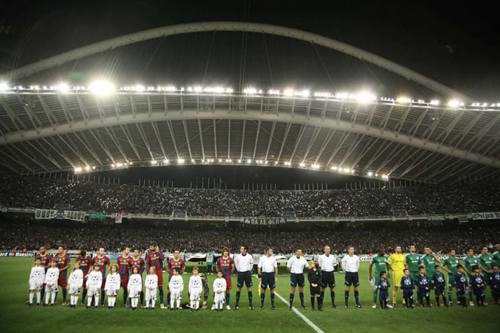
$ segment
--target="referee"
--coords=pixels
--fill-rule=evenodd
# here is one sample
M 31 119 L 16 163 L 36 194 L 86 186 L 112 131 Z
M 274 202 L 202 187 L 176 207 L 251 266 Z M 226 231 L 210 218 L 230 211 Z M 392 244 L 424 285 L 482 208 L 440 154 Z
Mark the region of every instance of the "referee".
M 354 247 L 350 246 L 348 249 L 348 254 L 343 257 L 341 262 L 343 270 L 345 271 L 345 293 L 344 295 L 346 308 L 348 308 L 349 292 L 351 285 L 354 289 L 354 294 L 357 308 L 362 308 L 359 299 L 359 277 L 358 273 L 360 264 L 360 257 L 354 254 Z
M 252 279 L 253 259 L 251 255 L 247 253 L 247 246 L 240 246 L 240 254 L 237 254 L 234 259 L 234 262 L 237 273 L 237 290 L 236 295 L 235 310 L 239 310 L 239 305 L 241 290 L 244 284 L 246 287 L 248 292 L 249 308 L 253 311 L 253 305 L 252 298 L 253 300 L 252 288 L 253 284 Z
M 261 300 L 261 308 L 263 308 L 265 299 L 266 290 L 269 286 L 270 290 L 271 307 L 275 311 L 275 295 L 274 291 L 276 286 L 277 264 L 276 258 L 273 254 L 273 249 L 269 247 L 266 251 L 264 255 L 260 256 L 258 264 L 258 274 L 261 279 L 261 292 L 260 296 Z
M 318 257 L 318 262 L 321 272 L 321 288 L 320 297 L 319 301 L 318 308 L 322 308 L 324 299 L 325 290 L 330 287 L 330 292 L 332 304 L 332 308 L 336 308 L 335 301 L 335 278 L 334 271 L 337 264 L 337 259 L 335 255 L 331 254 L 331 249 L 329 245 L 325 245 L 323 249 L 324 253 Z
M 303 252 L 301 249 L 297 249 L 294 256 L 289 259 L 287 263 L 287 267 L 290 272 L 290 284 L 289 307 L 290 311 L 292 309 L 296 288 L 298 285 L 299 289 L 299 295 L 302 309 L 305 309 L 303 288 L 304 286 L 304 269 L 308 267 L 308 264 L 306 260 L 303 256 Z

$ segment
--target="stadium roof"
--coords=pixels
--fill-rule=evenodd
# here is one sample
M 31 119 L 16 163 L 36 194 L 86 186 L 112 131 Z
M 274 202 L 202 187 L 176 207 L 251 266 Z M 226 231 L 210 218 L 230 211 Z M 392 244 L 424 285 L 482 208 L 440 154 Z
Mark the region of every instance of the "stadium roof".
M 236 93 L 230 88 L 210 87 L 151 87 L 137 86 L 117 88 L 105 80 L 97 81 L 86 87 L 72 87 L 65 83 L 48 86 L 14 86 L 4 83 L 0 86 L 0 164 L 11 171 L 23 173 L 38 173 L 64 171 L 89 172 L 133 165 L 190 164 L 231 164 L 294 167 L 348 173 L 373 177 L 391 177 L 433 182 L 451 181 L 472 176 L 484 177 L 499 172 L 500 164 L 500 104 L 473 103 L 466 97 L 426 77 L 372 54 L 321 36 L 282 27 L 234 22 L 215 22 L 158 28 L 113 39 L 68 52 L 10 72 L 2 77 L 19 78 L 92 54 L 147 39 L 174 34 L 219 29 L 253 31 L 272 33 L 314 42 L 364 59 L 430 88 L 451 100 L 431 101 L 414 100 L 408 97 L 381 98 L 368 91 L 351 93 L 295 91 L 291 89 L 262 91 L 251 87 Z

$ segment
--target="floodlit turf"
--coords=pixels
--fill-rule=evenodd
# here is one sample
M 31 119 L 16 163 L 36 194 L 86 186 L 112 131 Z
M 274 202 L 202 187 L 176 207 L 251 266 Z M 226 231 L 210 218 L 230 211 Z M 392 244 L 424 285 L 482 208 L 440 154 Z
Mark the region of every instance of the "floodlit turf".
M 105 308 L 88 310 L 81 306 L 76 309 L 60 306 L 43 308 L 39 307 L 28 307 L 25 303 L 27 296 L 27 281 L 31 262 L 30 258 L 0 258 L 0 277 L 2 284 L 0 295 L 0 332 L 77 332 L 92 331 L 125 333 L 130 332 L 228 332 L 315 332 L 306 323 L 295 314 L 287 310 L 286 305 L 277 299 L 277 310 L 271 311 L 268 301 L 264 310 L 257 308 L 252 311 L 248 310 L 246 292 L 242 293 L 241 309 L 237 311 L 226 311 L 219 313 L 207 310 L 192 312 L 188 310 L 171 311 L 158 309 L 153 311 L 141 310 L 133 311 L 120 307 L 111 311 Z M 361 294 L 363 309 L 343 308 L 343 287 L 338 288 L 337 310 L 331 309 L 328 296 L 324 312 L 311 311 L 309 306 L 307 310 L 299 310 L 324 332 L 424 332 L 428 333 L 437 332 L 497 332 L 500 325 L 500 307 L 491 305 L 485 308 L 424 308 L 418 308 L 411 310 L 400 308 L 393 310 L 371 309 L 371 291 L 367 279 L 367 265 L 363 264 L 361 274 L 362 287 Z M 278 291 L 283 297 L 288 298 L 288 276 L 282 274 L 278 279 Z M 342 286 L 343 275 L 338 273 L 336 277 L 338 286 Z M 254 291 L 254 304 L 259 303 L 256 285 Z M 306 289 L 306 303 L 309 305 L 309 295 Z M 294 304 L 298 305 L 298 295 Z M 122 305 L 120 296 L 118 304 Z M 232 297 L 234 303 L 234 289 Z

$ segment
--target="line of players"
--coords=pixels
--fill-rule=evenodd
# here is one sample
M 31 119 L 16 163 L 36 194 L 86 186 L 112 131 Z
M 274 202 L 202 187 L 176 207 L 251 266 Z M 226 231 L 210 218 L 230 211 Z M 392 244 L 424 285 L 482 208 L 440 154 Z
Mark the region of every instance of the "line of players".
M 75 261 L 74 268 L 68 279 L 69 257 L 61 246 L 52 258 L 44 247 L 39 250 L 30 277 L 29 304 L 33 304 L 36 298 L 38 305 L 45 297 L 45 304 L 55 304 L 59 286 L 62 290 L 64 305 L 69 291 L 70 297 L 70 306 L 75 306 L 81 289 L 83 302 L 87 301 L 87 306 L 103 304 L 106 295 L 109 307 L 114 307 L 119 289 L 123 289 L 124 303 L 132 308 L 137 308 L 139 301 L 145 307 L 154 308 L 158 291 L 160 307 L 164 309 L 163 294 L 163 254 L 154 243 L 147 251 L 144 260 L 138 250 L 134 250 L 131 256 L 127 247 L 117 259 L 117 264 L 112 266 L 102 247 L 92 259 L 82 251 Z M 374 287 L 374 308 L 379 297 L 381 308 L 395 307 L 398 290 L 402 288 L 404 302 L 407 307 L 413 307 L 413 289 L 417 287 L 417 297 L 420 304 L 430 306 L 430 290 L 434 289 L 438 306 L 442 298 L 444 306 L 450 304 L 452 292 L 455 287 L 459 304 L 466 306 L 465 296 L 468 292 L 472 306 L 474 293 L 478 305 L 484 305 L 484 292 L 486 285 L 490 285 L 494 301 L 499 305 L 500 274 L 498 270 L 500 255 L 498 250 L 492 255 L 484 247 L 481 256 L 475 257 L 472 248 L 461 264 L 452 250 L 442 261 L 427 247 L 424 255 L 416 254 L 415 247 L 411 246 L 409 253 L 405 255 L 399 246 L 388 258 L 383 248 L 373 257 L 369 270 L 369 279 Z M 314 262 L 308 263 L 300 249 L 286 262 L 290 275 L 289 308 L 293 306 L 294 297 L 298 286 L 301 306 L 305 309 L 303 288 L 305 283 L 304 273 L 307 269 L 312 307 L 322 310 L 325 292 L 329 287 L 333 307 L 335 307 L 335 268 L 337 261 L 329 246 L 325 246 L 323 254 Z M 218 276 L 214 282 L 214 308 L 221 310 L 224 304 L 230 310 L 231 273 L 237 271 L 237 284 L 235 309 L 239 308 L 241 290 L 245 285 L 248 295 L 249 306 L 253 309 L 252 276 L 253 258 L 242 245 L 240 253 L 231 258 L 228 248 L 224 250 L 216 265 Z M 265 301 L 266 289 L 270 289 L 271 308 L 275 310 L 275 294 L 277 270 L 277 262 L 270 247 L 258 262 L 259 289 L 262 307 Z M 186 266 L 177 249 L 167 261 L 167 268 L 169 276 L 169 292 L 166 300 L 172 309 L 179 308 L 183 287 L 182 274 Z M 354 254 L 354 248 L 350 247 L 347 254 L 342 258 L 341 265 L 345 273 L 345 284 L 344 299 L 346 308 L 349 302 L 350 287 L 353 286 L 356 307 L 362 307 L 359 298 L 359 257 Z M 205 307 L 209 293 L 206 277 L 194 268 L 189 285 L 190 307 L 197 310 L 200 306 L 201 297 Z M 388 304 L 390 283 L 388 276 L 389 272 L 392 279 L 392 306 Z M 443 269 L 448 273 L 448 301 L 444 295 L 446 285 Z M 144 293 L 142 286 L 142 275 L 145 269 L 148 273 L 144 282 Z

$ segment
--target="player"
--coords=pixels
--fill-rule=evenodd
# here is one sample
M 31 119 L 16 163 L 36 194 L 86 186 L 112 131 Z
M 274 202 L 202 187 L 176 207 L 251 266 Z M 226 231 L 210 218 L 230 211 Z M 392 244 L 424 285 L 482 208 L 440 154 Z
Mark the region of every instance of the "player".
M 109 269 L 110 265 L 110 260 L 108 256 L 106 256 L 106 253 L 104 248 L 99 248 L 99 249 L 96 255 L 93 259 L 92 265 L 97 265 L 102 274 L 102 282 L 100 300 L 101 298 L 101 305 L 104 305 L 105 289 L 104 291 L 106 273 Z
M 107 275 L 105 285 L 105 290 L 107 297 L 108 305 L 108 309 L 113 309 L 116 303 L 117 294 L 120 289 L 121 281 L 121 277 L 118 271 L 118 265 L 113 264 L 110 269 L 110 273 Z
M 421 257 L 421 265 L 425 266 L 425 271 L 427 275 L 427 281 L 429 284 L 429 288 L 432 289 L 433 287 L 433 278 L 436 264 L 440 263 L 440 262 L 437 257 L 432 251 L 433 250 L 429 247 L 425 247 L 424 250 L 424 256 Z M 419 272 L 420 274 L 420 269 Z
M 55 305 L 56 301 L 56 297 L 58 288 L 59 273 L 59 269 L 55 260 L 51 260 L 45 276 L 44 282 L 45 286 L 45 305 L 49 305 L 49 300 L 51 305 Z
M 70 307 L 75 308 L 78 302 L 78 298 L 84 282 L 84 278 L 83 271 L 81 270 L 79 262 L 75 262 L 73 269 L 69 277 L 68 284 L 68 289 L 70 297 Z
M 496 251 L 493 254 L 493 265 L 497 265 L 495 266 L 500 267 L 500 244 L 496 244 L 495 247 Z
M 223 248 L 222 253 L 222 257 L 218 258 L 216 268 L 218 272 L 222 272 L 223 276 L 226 280 L 226 294 L 225 298 L 226 302 L 226 309 L 230 311 L 230 293 L 232 285 L 231 282 L 231 274 L 234 269 L 234 263 L 230 255 L 228 248 Z
M 462 307 L 467 307 L 466 296 L 467 291 L 469 286 L 467 277 L 465 271 L 464 267 L 460 264 L 458 264 L 457 267 L 457 271 L 455 275 L 455 285 L 457 296 L 457 300 L 458 304 L 464 306 Z
M 214 253 L 213 251 L 209 251 L 206 256 L 207 272 L 207 274 L 212 275 L 213 273 L 214 257 Z
M 345 286 L 346 286 L 344 295 L 345 303 L 345 307 L 348 308 L 349 292 L 351 286 L 353 286 L 356 305 L 356 308 L 361 308 L 361 304 L 359 300 L 359 274 L 360 258 L 354 254 L 354 247 L 349 245 L 348 250 L 348 254 L 343 257 L 341 264 L 343 269 L 345 273 Z
M 470 284 L 473 278 L 474 272 L 479 266 L 479 261 L 477 257 L 474 253 L 474 249 L 473 248 L 469 248 L 467 252 L 467 254 L 463 261 L 465 271 L 468 275 L 469 283 Z M 474 306 L 473 297 L 473 292 L 472 288 L 469 288 L 469 304 L 470 306 Z
M 310 262 L 308 274 L 308 278 L 310 290 L 311 309 L 315 311 L 315 301 L 317 301 L 318 309 L 320 311 L 322 311 L 321 296 L 321 272 L 319 269 L 319 263 Z
M 399 292 L 401 279 L 403 276 L 403 271 L 405 267 L 406 257 L 402 252 L 401 246 L 395 246 L 395 252 L 390 255 L 388 259 L 388 263 L 390 268 L 392 279 L 392 293 L 391 297 L 392 301 L 392 306 L 387 305 L 387 307 L 391 308 L 396 306 L 397 296 Z
M 92 266 L 93 270 L 88 274 L 86 283 L 87 291 L 87 308 L 90 308 L 92 305 L 93 300 L 95 308 L 99 307 L 99 299 L 101 296 L 101 290 L 103 283 L 103 274 L 101 270 L 101 266 L 96 264 Z
M 189 280 L 188 291 L 190 299 L 190 308 L 193 310 L 198 310 L 200 306 L 200 301 L 203 291 L 203 283 L 201 278 L 199 275 L 199 270 L 197 266 L 195 266 L 192 270 L 192 274 Z
M 167 260 L 169 278 L 169 282 L 170 280 L 174 274 L 173 273 L 174 270 L 177 270 L 178 274 L 182 276 L 184 272 L 185 268 L 185 263 L 183 259 L 181 257 L 180 251 L 179 249 L 175 249 L 173 253 L 173 256 Z M 170 289 L 167 295 L 167 303 L 170 304 Z
M 236 255 L 234 259 L 234 262 L 237 273 L 237 289 L 236 296 L 235 309 L 238 310 L 239 309 L 239 305 L 241 290 L 245 284 L 248 294 L 249 308 L 253 311 L 253 297 L 252 288 L 253 284 L 252 280 L 253 260 L 252 255 L 248 253 L 247 246 L 240 246 L 240 254 Z
M 155 267 L 155 270 L 158 277 L 158 287 L 160 304 L 160 308 L 163 309 L 165 308 L 164 302 L 163 279 L 163 253 L 157 249 L 156 244 L 151 244 L 149 249 L 146 255 L 146 268 L 149 273 L 150 267 Z
M 426 273 L 426 269 L 424 265 L 419 268 L 419 274 L 417 277 L 417 298 L 419 303 L 422 307 L 426 306 L 424 304 L 424 298 L 428 307 L 431 307 L 430 300 L 430 282 L 428 277 L 428 273 Z
M 276 287 L 276 279 L 278 268 L 276 259 L 273 253 L 273 248 L 268 248 L 265 254 L 259 258 L 258 267 L 258 274 L 261 279 L 261 287 L 262 289 L 260 297 L 261 297 L 261 308 L 265 307 L 264 306 L 266 290 L 269 286 L 270 292 L 271 307 L 274 311 L 275 307 L 275 296 L 274 292 Z
M 437 265 L 435 267 L 435 272 L 433 276 L 433 280 L 436 302 L 436 304 L 439 308 L 440 304 L 440 299 L 442 299 L 445 306 L 446 307 L 448 307 L 448 303 L 444 293 L 445 293 L 446 285 L 446 280 L 442 270 L 441 266 Z
M 474 271 L 473 276 L 471 280 L 471 286 L 476 300 L 476 304 L 479 306 L 485 306 L 485 293 L 486 283 L 484 278 L 479 267 L 477 267 Z
M 224 307 L 226 291 L 226 280 L 223 276 L 223 275 L 222 271 L 218 271 L 217 273 L 217 277 L 218 278 L 214 279 L 213 285 L 214 295 L 214 301 L 215 307 L 213 308 L 217 311 L 222 311 Z
M 136 310 L 138 306 L 141 290 L 142 292 L 142 277 L 137 266 L 132 267 L 132 273 L 129 277 L 128 285 L 127 286 L 128 296 L 130 300 L 131 309 Z M 150 266 L 150 268 L 152 267 L 156 267 L 154 266 Z
M 129 277 L 134 267 L 137 267 L 140 275 L 142 276 L 143 273 L 145 269 L 145 262 L 143 258 L 141 256 L 141 252 L 137 249 L 133 249 L 132 255 L 130 261 L 130 268 Z M 140 297 L 140 301 L 143 306 L 145 305 L 144 300 L 144 294 L 141 290 Z M 129 297 L 127 300 L 127 304 L 130 299 Z M 156 273 L 156 269 L 155 267 L 155 271 Z M 127 292 L 128 294 L 128 290 L 127 288 Z
M 443 266 L 444 270 L 448 273 L 448 304 L 451 305 L 453 304 L 452 300 L 452 296 L 453 290 L 455 287 L 455 277 L 457 270 L 458 260 L 456 256 L 456 252 L 453 248 L 449 253 L 444 259 Z
M 67 271 L 70 263 L 70 259 L 68 254 L 63 246 L 59 246 L 56 255 L 52 258 L 57 262 L 57 266 L 59 270 L 58 286 L 61 287 L 63 296 L 63 305 L 67 305 Z M 56 297 L 57 299 L 57 292 Z
M 486 286 L 487 285 L 489 285 L 491 280 L 491 276 L 493 272 L 493 255 L 489 253 L 488 247 L 483 247 L 481 251 L 481 255 L 479 257 L 479 261 L 478 263 L 484 277 Z M 487 305 L 486 302 L 485 305 Z
M 169 290 L 171 295 L 170 302 L 170 309 L 172 310 L 176 309 L 180 309 L 182 295 L 184 286 L 182 277 L 179 273 L 179 272 L 175 267 L 172 272 L 172 276 L 170 277 L 169 286 Z
M 45 268 L 42 264 L 40 258 L 36 258 L 34 264 L 34 265 L 31 269 L 29 280 L 29 306 L 33 305 L 34 299 L 36 294 L 36 299 L 37 305 L 41 305 L 41 291 L 43 287 L 45 276 Z
M 405 304 L 407 308 L 414 308 L 413 290 L 415 286 L 414 281 L 408 268 L 404 268 L 404 276 L 402 277 L 400 285 L 403 290 L 403 297 Z
M 131 263 L 130 250 L 128 247 L 124 247 L 120 256 L 117 257 L 118 272 L 120 276 L 120 285 L 123 290 L 123 297 L 124 305 L 126 305 L 128 297 L 127 292 L 128 279 L 130 274 Z
M 410 251 L 406 256 L 406 266 L 409 270 L 411 276 L 413 280 L 414 284 L 416 284 L 417 279 L 418 275 L 420 262 L 421 261 L 421 257 L 420 255 L 416 253 L 416 246 L 414 245 L 410 245 Z
M 389 293 L 390 284 L 388 279 L 387 276 L 387 272 L 383 271 L 379 273 L 378 283 L 375 288 L 379 291 L 379 299 L 380 305 L 382 309 L 388 309 L 388 305 Z
M 81 270 L 82 270 L 83 276 L 82 298 L 82 304 L 85 304 L 87 293 L 86 282 L 89 272 L 92 268 L 92 260 L 87 254 L 85 250 L 80 250 L 80 251 L 79 255 L 75 258 L 75 264 L 78 263 Z
M 156 298 L 158 286 L 158 277 L 156 273 L 156 269 L 153 265 L 146 276 L 145 281 L 145 299 L 146 303 L 145 308 L 148 309 L 148 308 L 152 310 L 155 308 Z
M 495 305 L 500 305 L 500 271 L 499 266 L 495 265 L 493 265 L 493 272 L 491 276 L 490 283 L 492 295 L 493 300 Z
M 385 249 L 382 245 L 379 249 L 378 254 L 372 258 L 369 267 L 369 274 L 368 278 L 373 287 L 373 303 L 372 308 L 376 309 L 377 305 L 377 299 L 379 291 L 377 287 L 380 283 L 379 279 L 380 277 L 380 273 L 388 271 L 388 259 L 385 253 Z
M 35 256 L 34 260 L 39 259 L 40 259 L 41 264 L 44 268 L 46 273 L 47 269 L 48 270 L 52 257 L 45 246 L 41 246 L 38 253 Z M 44 285 L 41 290 L 41 299 L 43 303 L 45 290 Z
M 298 285 L 299 291 L 300 302 L 302 308 L 305 309 L 303 287 L 304 289 L 304 270 L 308 268 L 308 264 L 306 259 L 304 258 L 302 249 L 297 249 L 294 256 L 290 257 L 287 263 L 287 267 L 290 272 L 290 282 L 289 307 L 290 311 L 292 309 L 295 293 L 297 287 Z
M 336 256 L 332 254 L 330 246 L 325 245 L 323 249 L 323 254 L 318 257 L 318 262 L 320 270 L 321 278 L 321 288 L 320 297 L 318 301 L 318 308 L 322 308 L 324 301 L 324 297 L 325 291 L 328 287 L 330 289 L 330 293 L 332 305 L 332 308 L 336 308 L 335 299 L 335 276 L 334 272 L 337 265 L 337 260 Z

